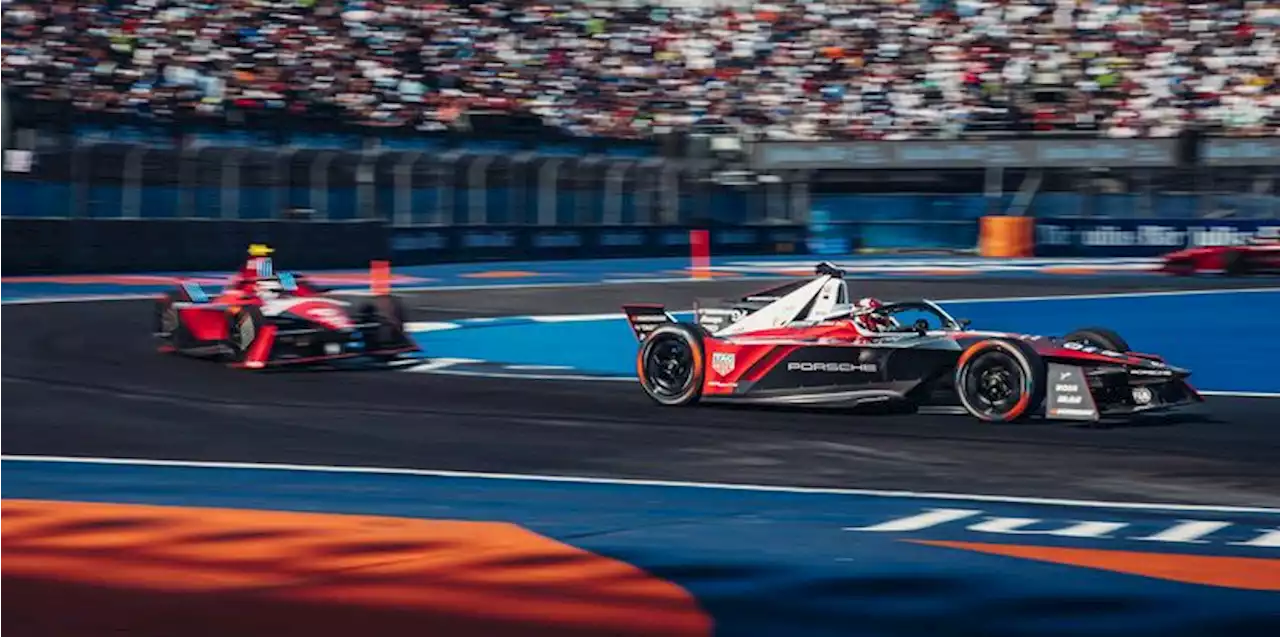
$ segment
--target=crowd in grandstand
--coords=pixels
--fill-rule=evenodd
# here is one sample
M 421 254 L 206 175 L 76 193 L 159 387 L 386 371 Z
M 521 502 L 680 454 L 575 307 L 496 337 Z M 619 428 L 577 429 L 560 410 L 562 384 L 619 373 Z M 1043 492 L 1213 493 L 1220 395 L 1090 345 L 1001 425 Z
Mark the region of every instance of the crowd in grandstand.
M 1111 137 L 1171 136 L 1190 125 L 1236 135 L 1280 135 L 1280 4 L 1274 1 L 1094 0 L 839 0 L 756 3 L 680 2 L 670 6 L 588 1 L 292 0 L 4 0 L 3 71 L 6 87 L 35 98 L 68 101 L 80 109 L 163 117 L 176 113 L 218 117 L 236 109 L 330 116 L 369 125 L 441 129 L 466 110 L 523 110 L 576 135 L 638 137 L 699 122 L 725 120 L 769 138 L 919 139 L 998 131 L 1092 131 Z

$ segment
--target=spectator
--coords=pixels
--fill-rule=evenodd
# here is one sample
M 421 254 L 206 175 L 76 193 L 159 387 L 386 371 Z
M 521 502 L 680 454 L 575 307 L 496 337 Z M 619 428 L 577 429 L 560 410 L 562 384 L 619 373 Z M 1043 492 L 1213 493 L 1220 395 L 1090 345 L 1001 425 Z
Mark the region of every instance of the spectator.
M 681 2 L 672 6 L 577 1 L 265 0 L 100 0 L 96 2 L 4 0 L 2 73 L 9 88 L 40 98 L 68 100 L 78 109 L 158 117 L 223 117 L 232 110 L 272 111 L 291 116 L 337 117 L 362 125 L 442 129 L 466 110 L 527 111 L 574 135 L 639 138 L 711 117 L 725 118 L 768 139 L 911 139 L 1035 132 L 1097 131 L 1109 137 L 1171 137 L 1193 121 L 1214 132 L 1235 135 L 1280 135 L 1280 6 L 1261 0 L 1186 2 L 1175 0 L 836 0 L 768 3 Z

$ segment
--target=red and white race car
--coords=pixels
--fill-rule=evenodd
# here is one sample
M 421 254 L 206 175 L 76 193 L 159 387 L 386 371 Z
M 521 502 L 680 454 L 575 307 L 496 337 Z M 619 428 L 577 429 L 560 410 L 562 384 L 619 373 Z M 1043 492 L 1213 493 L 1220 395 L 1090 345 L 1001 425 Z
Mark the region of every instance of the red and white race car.
M 1085 328 L 1061 337 L 970 330 L 967 321 L 953 318 L 937 304 L 924 299 L 882 303 L 875 299 L 851 300 L 842 272 L 826 262 L 818 266 L 815 279 L 785 285 L 708 307 L 700 303 L 695 310 L 695 323 L 679 322 L 660 305 L 628 304 L 623 308 L 640 344 L 636 368 L 643 390 L 659 404 L 674 406 L 708 400 L 764 404 L 852 406 L 873 403 L 963 411 L 983 421 L 1016 421 L 1031 417 L 1091 421 L 1195 404 L 1203 400 L 1187 382 L 1190 372 L 1166 363 L 1160 356 L 1133 352 L 1122 337 L 1106 328 Z
M 254 245 L 244 266 L 219 293 L 211 295 L 197 283 L 185 281 L 155 302 L 153 335 L 161 341 L 160 351 L 226 360 L 236 367 L 255 369 L 284 365 L 315 364 L 344 359 L 369 359 L 385 362 L 420 349 L 404 330 L 405 314 L 401 301 L 392 295 L 342 297 L 313 286 L 304 278 L 288 272 L 275 273 L 267 246 Z
M 1185 249 L 1165 255 L 1160 270 L 1167 273 L 1178 275 L 1189 275 L 1199 273 L 1223 273 L 1229 276 L 1237 276 L 1255 274 L 1280 274 L 1280 238 L 1258 238 L 1247 244 L 1224 246 L 1210 246 Z

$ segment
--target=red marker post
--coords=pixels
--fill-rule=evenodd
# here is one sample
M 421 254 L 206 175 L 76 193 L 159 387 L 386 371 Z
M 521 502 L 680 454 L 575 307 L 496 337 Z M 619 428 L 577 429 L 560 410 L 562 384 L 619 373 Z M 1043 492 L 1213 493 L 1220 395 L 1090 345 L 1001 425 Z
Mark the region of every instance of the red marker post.
M 370 290 L 373 295 L 382 295 L 389 294 L 390 290 L 390 261 L 382 260 L 371 261 L 370 268 Z
M 690 230 L 691 265 L 692 277 L 696 279 L 705 279 L 711 277 L 710 264 L 710 247 L 709 230 Z

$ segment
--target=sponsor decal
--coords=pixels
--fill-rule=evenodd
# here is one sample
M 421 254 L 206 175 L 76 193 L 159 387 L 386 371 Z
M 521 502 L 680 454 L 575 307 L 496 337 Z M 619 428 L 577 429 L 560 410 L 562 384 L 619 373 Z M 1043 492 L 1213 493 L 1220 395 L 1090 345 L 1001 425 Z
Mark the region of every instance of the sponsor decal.
M 708 386 L 714 388 L 731 389 L 735 389 L 739 386 L 737 382 L 709 381 L 707 384 Z
M 850 372 L 875 373 L 878 369 L 877 365 L 873 363 L 825 362 L 792 362 L 787 365 L 788 371 L 814 372 L 835 372 L 846 373 Z
M 1154 399 L 1154 393 L 1147 387 L 1135 387 L 1132 391 L 1132 397 L 1136 404 L 1140 406 L 1145 406 L 1151 404 Z
M 1099 355 L 1114 358 L 1126 359 L 1129 357 L 1122 353 L 1072 341 L 1063 344 L 1062 348 L 1090 354 Z
M 1251 590 L 1280 590 L 1280 528 L 1249 526 L 1226 520 L 1180 518 L 1168 523 L 1141 516 L 1125 519 L 1052 519 L 1040 517 L 991 515 L 984 509 L 930 508 L 867 525 L 844 527 L 845 532 L 903 535 L 902 541 L 1121 573 L 1192 584 Z M 1231 556 L 1206 554 L 1217 547 L 1230 548 Z M 1061 546 L 1069 541 L 1088 541 L 1090 548 Z M 1053 547 L 1034 542 L 1040 538 L 1053 542 Z M 1023 538 L 1027 543 L 1009 544 L 1011 538 Z M 1114 548 L 1095 548 L 1106 543 L 1115 543 Z
M 644 323 L 648 324 L 655 323 L 663 323 L 668 322 L 666 315 L 654 314 L 635 314 L 630 317 L 631 322 L 636 323 Z
M 1091 394 L 1087 386 L 1082 368 L 1078 367 L 1051 363 L 1048 370 L 1049 377 L 1053 382 L 1049 389 L 1045 408 L 1047 416 L 1075 420 L 1096 420 L 1099 415 Z
M 729 374 L 735 369 L 736 363 L 736 354 L 724 352 L 715 352 L 712 358 L 712 369 L 722 376 Z
M 1140 376 L 1150 376 L 1169 377 L 1173 375 L 1173 371 L 1166 369 L 1155 369 L 1135 368 L 1129 370 L 1129 375 Z
M 1221 221 L 1209 223 L 1183 222 L 1152 223 L 1120 220 L 1104 223 L 1093 223 L 1067 219 L 1043 219 L 1036 224 L 1036 243 L 1047 256 L 1104 254 L 1115 256 L 1158 256 L 1184 248 L 1243 245 L 1273 236 L 1280 231 L 1280 226 L 1273 223 L 1252 221 Z

